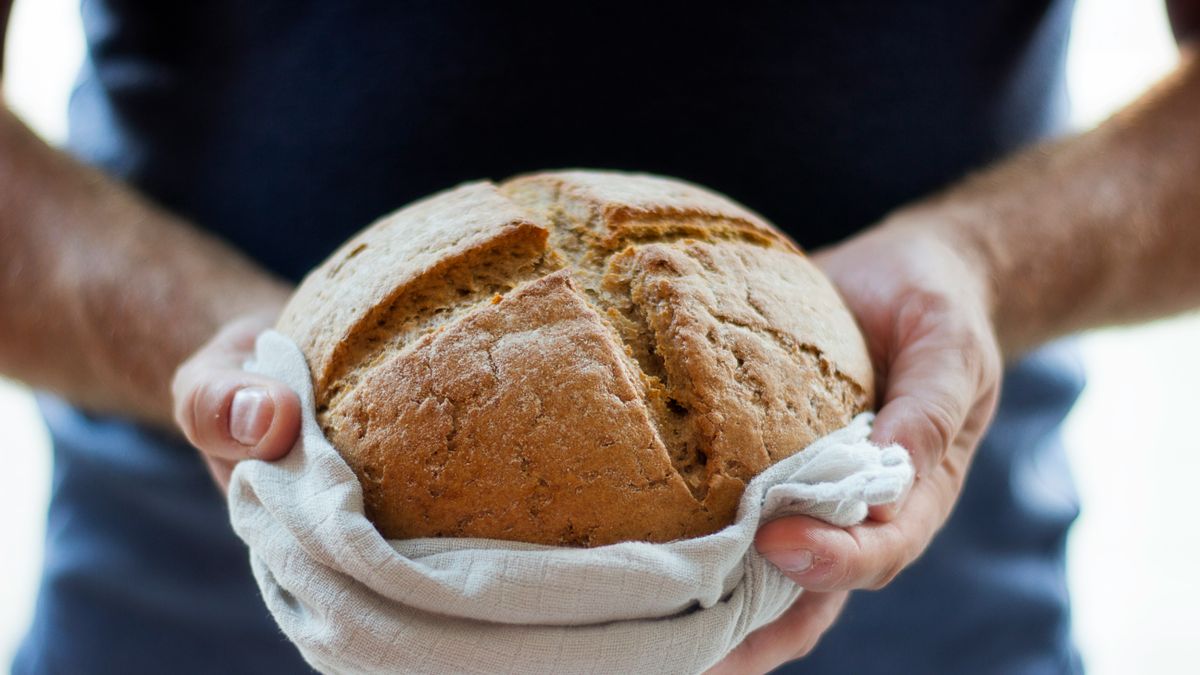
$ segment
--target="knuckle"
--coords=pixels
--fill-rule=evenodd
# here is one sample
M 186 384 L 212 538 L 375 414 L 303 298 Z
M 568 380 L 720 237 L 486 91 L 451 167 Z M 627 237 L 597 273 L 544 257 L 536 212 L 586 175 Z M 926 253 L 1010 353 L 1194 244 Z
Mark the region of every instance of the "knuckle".
M 898 306 L 895 317 L 897 333 L 903 342 L 913 339 L 927 332 L 935 326 L 944 326 L 946 318 L 953 316 L 950 299 L 943 292 L 919 286 L 911 289 L 904 295 Z
M 793 659 L 806 657 L 815 649 L 819 642 L 820 636 L 815 634 L 807 634 L 802 636 L 797 642 L 796 649 L 791 658 Z
M 917 447 L 908 449 L 916 451 L 926 451 L 931 455 L 932 463 L 936 464 L 947 452 L 957 434 L 959 426 L 959 417 L 948 403 L 938 400 L 919 402 L 920 412 L 915 421 L 916 432 L 912 441 Z
M 906 560 L 899 558 L 892 558 L 887 564 L 871 582 L 868 586 L 868 590 L 880 590 L 888 585 L 897 578 L 907 565 Z
M 853 550 L 846 555 L 838 556 L 828 578 L 837 580 L 830 588 L 845 589 L 861 588 L 871 578 L 874 557 L 871 553 L 871 549 L 862 538 L 858 530 L 852 529 L 850 533 L 854 546 Z
M 985 363 L 986 359 L 983 348 L 976 342 L 974 336 L 961 340 L 958 348 L 960 357 L 962 361 L 962 367 L 964 372 L 979 377 L 983 375 L 986 369 Z
M 202 451 L 208 452 L 221 442 L 224 436 L 222 429 L 222 419 L 225 415 L 224 400 L 230 388 L 227 384 L 209 380 L 200 382 L 194 385 L 188 395 L 191 404 L 187 408 L 191 418 L 192 433 L 188 438 Z
M 1003 369 L 1003 359 L 997 341 L 991 332 L 981 329 L 975 329 L 965 350 L 969 357 L 967 365 L 971 373 L 975 374 L 978 388 L 981 392 L 998 387 Z
M 821 563 L 827 569 L 822 576 L 824 580 L 823 587 L 828 588 L 849 588 L 855 586 L 861 574 L 862 561 L 864 557 L 859 551 L 861 547 L 854 554 L 846 555 L 832 553 L 827 553 Z
M 891 556 L 875 581 L 875 585 L 872 590 L 879 590 L 889 585 L 915 561 L 921 556 L 937 528 L 937 522 L 928 522 L 922 521 L 918 524 L 905 528 L 896 528 L 897 535 L 900 539 L 897 543 L 895 555 Z

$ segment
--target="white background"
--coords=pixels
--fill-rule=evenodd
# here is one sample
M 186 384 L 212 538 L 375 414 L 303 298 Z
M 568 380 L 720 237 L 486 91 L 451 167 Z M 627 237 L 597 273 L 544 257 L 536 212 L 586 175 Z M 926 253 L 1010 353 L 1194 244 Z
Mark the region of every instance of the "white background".
M 1095 332 L 1083 340 L 1090 376 L 1088 389 L 1068 423 L 1068 437 L 1085 510 L 1071 537 L 1071 585 L 1075 602 L 1075 630 L 1090 672 L 1098 674 L 1199 672 L 1200 664 L 1200 580 L 1200 529 L 1187 496 L 1195 493 L 1200 473 L 1200 446 L 1193 422 L 1198 415 L 1200 367 L 1200 318 L 1193 315 L 1147 326 Z M 7 664 L 27 624 L 36 590 L 49 471 L 47 441 L 27 391 L 0 379 L 0 460 L 5 468 L 0 473 L 0 664 Z M 1070 58 L 1071 91 L 1077 126 L 1085 129 L 1134 96 L 1172 67 L 1176 57 L 1160 2 L 1150 0 L 1080 0 Z M 82 51 L 77 0 L 17 0 L 10 28 L 3 85 L 9 103 L 47 139 L 60 142 L 65 132 L 65 104 Z

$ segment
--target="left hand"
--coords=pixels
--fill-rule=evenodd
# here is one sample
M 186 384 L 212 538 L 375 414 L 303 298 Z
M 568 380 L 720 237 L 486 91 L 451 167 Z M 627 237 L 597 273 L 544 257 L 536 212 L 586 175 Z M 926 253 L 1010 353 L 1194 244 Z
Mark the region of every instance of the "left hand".
M 873 508 L 868 522 L 844 529 L 804 516 L 783 517 L 761 527 L 755 540 L 758 551 L 807 591 L 781 619 L 752 633 L 744 644 L 729 655 L 712 672 L 765 672 L 808 652 L 828 625 L 848 590 L 883 588 L 922 553 L 948 517 L 963 486 L 970 460 L 992 417 L 998 398 L 1002 361 L 990 316 L 991 298 L 987 270 L 954 239 L 912 216 L 902 216 L 813 257 L 838 287 L 863 330 L 883 395 L 871 438 L 876 444 L 898 443 L 911 452 L 918 476 L 908 496 L 899 505 Z
M 253 355 L 255 339 L 260 332 L 271 327 L 279 310 L 272 309 L 240 317 L 225 325 L 204 345 L 183 363 L 176 372 L 172 384 L 175 420 L 186 438 L 197 448 L 221 491 L 226 493 L 235 464 L 244 459 L 276 460 L 286 455 L 295 443 L 300 431 L 301 408 L 298 396 L 281 381 L 245 371 L 242 366 Z

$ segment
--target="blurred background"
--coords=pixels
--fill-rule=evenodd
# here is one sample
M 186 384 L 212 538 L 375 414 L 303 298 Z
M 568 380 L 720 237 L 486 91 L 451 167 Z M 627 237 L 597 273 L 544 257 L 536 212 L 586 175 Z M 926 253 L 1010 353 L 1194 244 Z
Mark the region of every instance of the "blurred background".
M 1089 387 L 1068 422 L 1067 435 L 1085 511 L 1071 534 L 1071 584 L 1075 605 L 1075 632 L 1090 673 L 1100 674 L 1197 672 L 1200 667 L 1200 577 L 1194 572 L 1200 561 L 1200 527 L 1186 518 L 1200 465 L 1200 441 L 1187 422 L 1200 402 L 1195 386 L 1200 377 L 1200 316 L 1193 315 L 1133 328 L 1111 329 L 1088 334 L 1082 341 L 1089 372 Z M 0 423 L 5 471 L 0 471 L 0 668 L 6 668 L 30 617 L 36 592 L 51 461 L 46 437 L 28 390 L 0 378 Z M 1069 64 L 1074 126 L 1085 130 L 1134 97 L 1171 68 L 1177 57 L 1161 1 L 1079 0 L 1076 13 Z M 77 0 L 17 0 L 10 24 L 3 81 L 5 98 L 45 138 L 59 143 L 65 136 L 67 99 L 83 51 Z

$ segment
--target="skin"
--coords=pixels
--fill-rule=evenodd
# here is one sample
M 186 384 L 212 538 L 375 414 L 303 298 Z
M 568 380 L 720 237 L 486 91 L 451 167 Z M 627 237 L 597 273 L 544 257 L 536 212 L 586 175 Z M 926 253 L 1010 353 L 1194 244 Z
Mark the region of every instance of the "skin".
M 1003 359 L 1060 335 L 1085 328 L 1162 316 L 1200 305 L 1200 187 L 1200 68 L 1190 46 L 1200 20 L 1199 2 L 1168 3 L 1185 53 L 1178 70 L 1138 101 L 1094 131 L 1024 152 L 929 199 L 899 210 L 863 234 L 813 256 L 840 288 L 864 330 L 883 391 L 873 439 L 899 442 L 912 452 L 919 478 L 902 505 L 874 510 L 866 524 L 842 530 L 804 517 L 781 518 L 760 529 L 757 549 L 809 591 L 777 621 L 758 630 L 710 672 L 763 672 L 807 653 L 836 618 L 849 590 L 881 588 L 921 554 L 953 508 L 974 451 L 994 412 Z M 228 245 L 156 206 L 119 183 L 47 146 L 5 108 L 0 117 L 0 279 L 0 372 L 94 410 L 178 428 L 201 452 L 219 485 L 226 487 L 233 464 L 245 458 L 273 459 L 287 454 L 299 430 L 299 401 L 283 384 L 241 371 L 257 332 L 271 324 L 291 290 Z
M 1087 328 L 1150 319 L 1200 307 L 1200 152 L 1200 63 L 1193 42 L 1181 42 L 1181 60 L 1175 71 L 1142 97 L 1091 132 L 1030 149 L 917 204 L 901 209 L 872 229 L 814 257 L 837 285 L 863 327 L 884 393 L 872 437 L 877 442 L 896 441 L 911 451 L 919 475 L 908 497 L 898 506 L 876 509 L 864 524 L 843 530 L 806 517 L 782 518 L 761 527 L 756 540 L 758 550 L 805 589 L 826 593 L 882 588 L 920 556 L 952 511 L 976 448 L 995 410 L 1002 363 L 1047 340 Z M 811 651 L 820 622 L 796 618 L 813 611 L 802 598 L 779 620 L 756 631 L 710 673 L 763 673 Z M 1200 3 L 1175 3 L 1171 11 L 1177 36 L 1196 36 L 1198 24 L 1180 25 L 1181 16 L 1200 21 Z
M 112 179 L 44 143 L 5 106 L 0 113 L 0 249 L 0 373 L 56 393 L 90 410 L 133 417 L 168 428 L 174 428 L 170 383 L 178 365 L 228 321 L 245 314 L 279 309 L 290 293 L 290 286 L 270 275 L 233 248 L 157 206 Z M 0 2 L 0 26 L 6 22 L 9 6 Z

